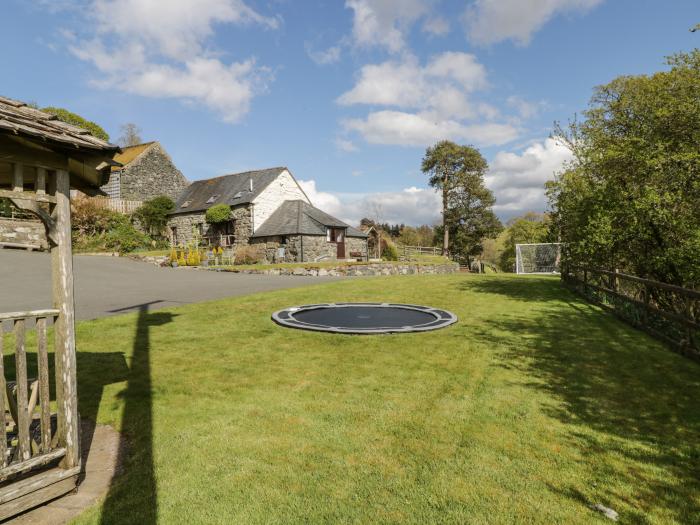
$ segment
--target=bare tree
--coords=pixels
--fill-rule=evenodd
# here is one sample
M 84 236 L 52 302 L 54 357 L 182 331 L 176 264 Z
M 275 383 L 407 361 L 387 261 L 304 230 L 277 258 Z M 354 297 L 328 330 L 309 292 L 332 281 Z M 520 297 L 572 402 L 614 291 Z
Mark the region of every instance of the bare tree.
M 132 123 L 126 123 L 120 127 L 121 132 L 122 134 L 117 141 L 120 146 L 124 147 L 128 147 L 137 145 L 142 143 L 143 141 L 141 137 L 141 129 L 136 124 Z

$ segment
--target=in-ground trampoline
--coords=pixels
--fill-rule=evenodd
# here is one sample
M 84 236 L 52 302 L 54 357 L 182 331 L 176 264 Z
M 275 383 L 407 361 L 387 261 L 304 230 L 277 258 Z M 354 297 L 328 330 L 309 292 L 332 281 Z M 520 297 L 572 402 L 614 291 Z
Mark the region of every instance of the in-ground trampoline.
M 440 329 L 456 322 L 457 318 L 452 312 L 426 306 L 388 303 L 330 303 L 299 306 L 277 311 L 271 317 L 278 324 L 286 327 L 316 331 L 350 334 L 370 334 L 420 332 Z

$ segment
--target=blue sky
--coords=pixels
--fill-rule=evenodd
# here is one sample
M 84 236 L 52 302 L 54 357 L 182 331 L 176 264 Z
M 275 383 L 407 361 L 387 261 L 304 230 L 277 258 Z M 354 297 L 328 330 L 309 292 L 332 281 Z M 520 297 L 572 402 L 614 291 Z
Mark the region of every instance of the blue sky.
M 194 180 L 243 170 L 288 165 L 318 206 L 354 223 L 366 215 L 409 224 L 433 223 L 439 219 L 439 202 L 418 168 L 426 146 L 445 138 L 479 147 L 492 167 L 486 182 L 497 195 L 496 212 L 505 219 L 527 210 L 544 210 L 543 184 L 567 160 L 567 152 L 548 138 L 554 120 L 564 121 L 586 107 L 594 86 L 623 74 L 650 73 L 662 69 L 664 56 L 700 45 L 700 33 L 688 32 L 700 19 L 700 2 L 693 0 L 297 0 L 65 0 L 42 1 L 4 0 L 0 44 L 6 52 L 0 54 L 3 96 L 67 108 L 101 124 L 115 140 L 123 123 L 133 122 L 142 128 L 144 140 L 160 140 L 187 178 Z

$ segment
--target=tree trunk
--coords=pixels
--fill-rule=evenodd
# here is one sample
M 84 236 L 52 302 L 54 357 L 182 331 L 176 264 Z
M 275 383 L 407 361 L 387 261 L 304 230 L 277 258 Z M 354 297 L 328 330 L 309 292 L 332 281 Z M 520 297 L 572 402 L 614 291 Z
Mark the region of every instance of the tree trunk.
M 443 177 L 443 220 L 443 242 L 442 255 L 447 257 L 449 252 L 449 231 L 446 217 L 448 204 L 448 191 L 447 187 L 448 179 L 446 172 Z

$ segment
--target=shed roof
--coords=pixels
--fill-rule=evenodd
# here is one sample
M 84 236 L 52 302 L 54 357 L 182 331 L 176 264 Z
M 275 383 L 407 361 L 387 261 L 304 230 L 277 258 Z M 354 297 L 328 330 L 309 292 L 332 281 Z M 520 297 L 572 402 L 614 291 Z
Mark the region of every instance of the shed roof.
M 30 107 L 23 102 L 0 96 L 0 132 L 23 136 L 33 139 L 38 139 L 42 141 L 73 150 L 84 149 L 93 152 L 119 152 L 119 147 L 91 135 L 87 130 L 62 122 L 55 116 Z
M 253 237 L 265 237 L 283 235 L 294 235 L 298 234 L 309 235 L 321 235 L 326 236 L 326 227 L 347 228 L 346 237 L 367 237 L 367 235 L 352 227 L 344 222 L 301 200 L 286 200 L 273 213 L 255 232 Z
M 141 144 L 121 148 L 121 152 L 115 155 L 114 160 L 122 166 L 112 166 L 112 171 L 120 170 L 133 161 L 140 155 L 154 144 L 157 142 L 152 141 Z
M 217 204 L 237 205 L 251 202 L 272 182 L 288 168 L 282 167 L 276 167 L 267 169 L 243 172 L 204 180 L 194 181 L 182 192 L 177 201 L 175 209 L 171 214 L 186 213 L 205 210 Z M 252 193 L 250 190 L 251 180 L 253 189 Z

